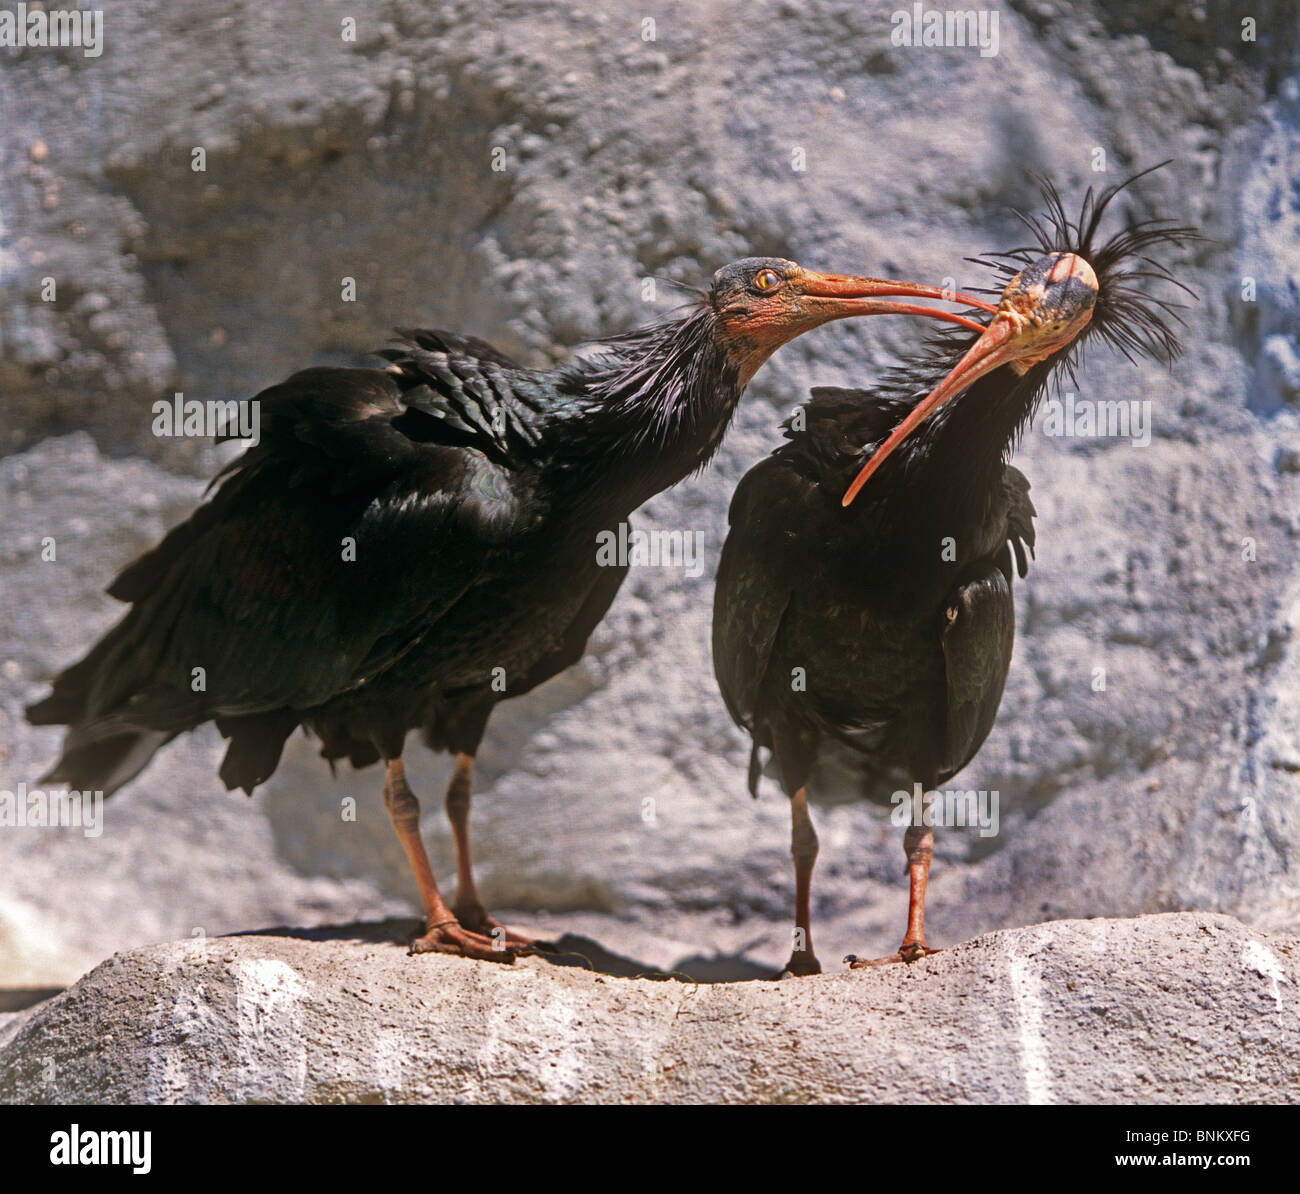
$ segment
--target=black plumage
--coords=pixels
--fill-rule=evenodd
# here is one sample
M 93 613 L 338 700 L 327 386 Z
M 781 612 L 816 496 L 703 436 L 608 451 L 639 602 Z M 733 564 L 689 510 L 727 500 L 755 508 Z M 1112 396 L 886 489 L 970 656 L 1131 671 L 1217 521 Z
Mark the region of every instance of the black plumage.
M 1054 188 L 1045 185 L 1046 214 L 1028 222 L 1036 244 L 980 260 L 1009 283 L 997 316 L 979 337 L 947 328 L 870 390 L 817 389 L 784 429 L 787 441 L 746 475 L 735 492 L 716 582 L 713 633 L 715 672 L 728 710 L 752 738 L 750 789 L 756 794 L 765 749 L 793 806 L 797 933 L 789 971 L 808 974 L 820 969 L 811 944 L 810 882 L 818 845 L 808 812 L 806 787 L 823 740 L 833 737 L 862 755 L 866 795 L 876 799 L 945 783 L 973 758 L 994 724 L 1008 672 L 1014 636 L 1013 581 L 1026 575 L 1035 546 L 1034 511 L 1025 477 L 1008 459 L 1052 378 L 1075 370 L 1083 344 L 1098 336 L 1130 355 L 1172 361 L 1178 350 L 1175 305 L 1144 292 L 1142 282 L 1175 279 L 1146 253 L 1190 240 L 1193 231 L 1161 221 L 1138 222 L 1103 243 L 1098 232 L 1104 214 L 1128 182 L 1085 197 L 1079 219 L 1069 220 Z M 926 952 L 922 915 L 933 833 L 913 823 L 905 837 L 912 892 L 908 931 L 898 957 L 909 961 Z M 908 416 L 920 421 L 899 440 Z
M 429 925 L 417 948 L 501 958 L 528 944 L 487 917 L 473 885 L 467 824 L 473 758 L 495 703 L 528 691 L 576 661 L 617 592 L 627 568 L 600 566 L 595 542 L 650 497 L 706 465 L 718 447 L 748 378 L 778 345 L 829 319 L 907 309 L 877 300 L 880 294 L 942 295 L 929 287 L 812 273 L 781 259 L 750 259 L 719 270 L 709 291 L 681 317 L 604 341 L 590 354 L 558 370 L 530 371 L 481 340 L 441 331 L 404 331 L 380 368 L 310 368 L 257 395 L 261 439 L 219 473 L 208 502 L 119 575 L 108 591 L 132 608 L 85 658 L 55 678 L 51 695 L 28 710 L 32 723 L 69 725 L 62 756 L 47 779 L 108 794 L 128 781 L 174 736 L 211 719 L 229 743 L 219 773 L 226 786 L 251 792 L 273 774 L 288 736 L 300 725 L 319 738 L 326 759 L 387 763 L 386 802 L 417 878 Z M 406 783 L 400 757 L 412 729 L 458 756 L 446 803 L 458 847 L 459 897 L 454 912 L 441 899 L 418 834 L 418 804 Z

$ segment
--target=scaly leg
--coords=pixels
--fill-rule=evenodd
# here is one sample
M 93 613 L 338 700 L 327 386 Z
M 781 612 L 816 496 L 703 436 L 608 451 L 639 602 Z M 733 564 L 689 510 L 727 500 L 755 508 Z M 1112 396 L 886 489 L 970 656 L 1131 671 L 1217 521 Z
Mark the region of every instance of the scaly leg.
M 419 803 L 406 780 L 401 756 L 387 762 L 384 792 L 385 804 L 414 874 L 425 911 L 426 932 L 410 941 L 411 953 L 441 952 L 494 961 L 513 962 L 517 952 L 486 936 L 466 930 L 447 906 L 440 893 L 419 830 Z
M 939 951 L 926 947 L 924 935 L 924 905 L 933 850 L 933 829 L 928 826 L 909 825 L 904 837 L 904 848 L 907 858 L 909 878 L 909 907 L 907 931 L 904 940 L 896 954 L 885 958 L 865 959 L 849 954 L 845 959 L 852 969 L 901 962 L 911 962 Z
M 471 801 L 474 755 L 462 752 L 456 754 L 453 773 L 448 785 L 445 801 L 445 809 L 452 828 L 457 860 L 457 898 L 452 912 L 464 927 L 510 946 L 529 947 L 536 945 L 534 940 L 505 927 L 488 914 L 479 898 L 473 875 L 468 823 Z
M 795 910 L 795 939 L 793 951 L 782 975 L 801 976 L 821 973 L 821 966 L 813 951 L 810 920 L 810 900 L 812 871 L 818 854 L 818 840 L 808 809 L 806 788 L 801 786 L 791 799 L 792 822 L 791 839 L 791 853 L 795 868 L 796 889 Z

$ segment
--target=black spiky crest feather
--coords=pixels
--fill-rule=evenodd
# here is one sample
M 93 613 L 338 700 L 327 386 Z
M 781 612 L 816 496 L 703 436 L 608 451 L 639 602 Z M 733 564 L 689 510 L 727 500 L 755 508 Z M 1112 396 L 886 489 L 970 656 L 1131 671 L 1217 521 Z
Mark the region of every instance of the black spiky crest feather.
M 1086 189 L 1077 219 L 1070 219 L 1058 190 L 1050 180 L 1035 174 L 1046 210 L 1036 216 L 1014 213 L 1032 234 L 1034 243 L 967 259 L 994 272 L 998 284 L 971 290 L 997 296 L 1014 274 L 1048 252 L 1073 252 L 1088 261 L 1097 276 L 1099 292 L 1091 321 L 1064 354 L 1050 359 L 1049 379 L 1057 383 L 1063 374 L 1077 385 L 1076 371 L 1087 342 L 1095 336 L 1117 348 L 1131 363 L 1144 356 L 1171 366 L 1182 350 L 1177 331 L 1183 305 L 1149 293 L 1143 285 L 1155 282 L 1172 285 L 1194 299 L 1196 295 L 1147 252 L 1158 246 L 1180 247 L 1204 238 L 1193 228 L 1160 218 L 1132 222 L 1103 243 L 1097 243 L 1103 218 L 1116 197 L 1148 174 L 1169 164 L 1167 160 L 1099 191 Z M 855 401 L 848 401 L 850 392 L 831 389 L 817 390 L 803 407 L 804 419 L 793 416 L 782 425 L 788 443 L 777 451 L 788 458 L 803 458 L 831 484 L 837 483 L 847 460 L 856 468 L 939 380 L 977 337 L 968 331 L 946 326 L 928 332 L 922 348 L 892 368 Z M 1008 452 L 1032 417 L 1045 385 L 1039 385 L 1005 447 Z M 949 419 L 962 399 L 960 395 L 931 417 L 937 427 Z M 916 445 L 927 422 L 896 453 L 901 459 Z
M 1023 267 L 1048 252 L 1065 251 L 1079 255 L 1091 265 L 1098 278 L 1099 292 L 1091 323 L 1076 340 L 1063 364 L 1072 377 L 1083 347 L 1090 337 L 1099 336 L 1135 363 L 1137 354 L 1171 365 L 1182 349 L 1176 331 L 1169 321 L 1184 325 L 1179 312 L 1184 306 L 1153 295 L 1135 285 L 1144 282 L 1164 282 L 1176 287 L 1192 298 L 1198 297 L 1163 265 L 1147 255 L 1148 249 L 1160 245 L 1179 247 L 1202 238 L 1194 228 L 1165 219 L 1150 219 L 1131 223 L 1098 247 L 1095 243 L 1106 211 L 1115 198 L 1143 177 L 1169 164 L 1167 159 L 1097 193 L 1090 186 L 1084 194 L 1078 220 L 1070 220 L 1055 184 L 1035 174 L 1046 209 L 1039 217 L 1014 213 L 1035 238 L 1035 244 L 970 259 L 973 263 L 993 270 L 1003 284 Z

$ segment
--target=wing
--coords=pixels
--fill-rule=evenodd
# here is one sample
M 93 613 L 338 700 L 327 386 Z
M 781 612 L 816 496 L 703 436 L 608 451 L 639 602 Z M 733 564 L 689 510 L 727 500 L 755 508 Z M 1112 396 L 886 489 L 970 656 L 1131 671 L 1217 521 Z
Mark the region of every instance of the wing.
M 1030 484 L 1023 474 L 1015 466 L 1007 465 L 1003 475 L 1003 487 L 1007 505 L 1007 522 L 1010 551 L 1014 556 L 1016 571 L 1023 580 L 1028 574 L 1028 559 L 1034 556 L 1035 538 L 1034 519 L 1037 513 L 1029 496 Z M 1003 571 L 1009 585 L 1012 581 L 1010 557 Z
M 1008 464 L 1002 478 L 1007 511 L 1007 550 L 956 588 L 947 601 L 942 636 L 947 682 L 947 731 L 942 771 L 944 780 L 964 767 L 979 749 L 994 725 L 1008 673 L 1014 642 L 1013 575 L 1026 576 L 1035 545 L 1035 509 L 1029 497 L 1030 483 L 1019 470 Z
M 565 631 L 556 650 L 533 665 L 521 679 L 508 686 L 506 695 L 515 696 L 524 694 L 577 663 L 585 651 L 589 637 L 608 611 L 628 572 L 628 565 L 603 567 L 573 621 Z
M 815 451 L 824 458 L 842 455 L 859 465 L 865 448 L 883 441 L 911 410 L 911 403 L 882 393 L 877 389 L 814 386 L 810 390 L 810 400 L 803 406 L 806 422 L 803 435 L 810 440 Z
M 484 363 L 491 363 L 514 371 L 524 371 L 524 366 L 488 342 L 473 336 L 436 329 L 398 329 L 399 342 L 415 346 L 426 351 L 452 354 Z M 388 357 L 401 356 L 400 349 L 395 355 L 391 349 L 377 354 Z
M 60 709 L 80 707 L 78 720 L 108 719 L 162 730 L 191 725 L 210 716 L 239 716 L 285 707 L 310 708 L 377 676 L 436 626 L 439 616 L 472 587 L 494 577 L 501 546 L 515 530 L 540 515 L 528 489 L 527 431 L 534 407 L 510 397 L 515 377 L 541 394 L 530 376 L 505 365 L 413 344 L 419 356 L 380 369 L 308 369 L 257 396 L 261 440 L 219 474 L 217 492 L 193 516 L 122 573 L 108 591 L 134 608 L 84 662 L 70 670 Z
M 459 336 L 443 331 L 400 329 L 396 347 L 377 353 L 390 362 L 388 371 L 400 387 L 401 401 L 409 412 L 397 421 L 398 430 L 415 438 L 431 435 L 437 443 L 475 448 L 501 464 L 527 454 L 539 442 L 541 419 L 552 397 L 550 391 L 538 384 L 537 375 L 516 365 L 509 357 L 477 338 Z
M 498 701 L 526 694 L 581 660 L 591 633 L 604 617 L 626 577 L 628 566 L 598 568 L 599 574 L 573 621 L 565 631 L 555 650 L 542 658 L 517 679 L 512 679 L 505 692 L 495 692 L 490 685 L 448 693 L 424 723 L 423 742 L 433 750 L 476 753 L 492 711 Z
M 967 764 L 985 740 L 995 721 L 1009 669 L 1014 638 L 1014 612 L 1011 585 L 1000 566 L 990 563 L 955 589 L 946 604 L 942 637 L 947 685 L 947 728 L 944 753 L 937 782 L 942 782 Z
M 772 744 L 762 705 L 762 691 L 799 570 L 789 559 L 792 541 L 781 529 L 807 499 L 810 483 L 777 457 L 768 457 L 748 472 L 737 487 L 729 512 L 731 527 L 722 550 L 716 578 L 712 629 L 715 676 L 728 711 L 735 722 L 749 732 L 754 741 L 749 770 L 749 790 L 756 795 L 760 768 L 758 746 Z

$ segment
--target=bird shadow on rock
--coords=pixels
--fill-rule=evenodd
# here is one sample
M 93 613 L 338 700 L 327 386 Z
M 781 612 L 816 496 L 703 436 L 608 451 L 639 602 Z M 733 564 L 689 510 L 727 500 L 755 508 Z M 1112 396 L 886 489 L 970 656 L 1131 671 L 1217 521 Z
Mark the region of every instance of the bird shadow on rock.
M 539 956 L 553 965 L 578 967 L 616 977 L 639 978 L 663 981 L 673 980 L 697 983 L 720 983 L 773 978 L 771 967 L 764 967 L 739 955 L 691 955 L 680 960 L 669 970 L 663 970 L 610 951 L 591 938 L 566 933 L 556 941 L 548 943 L 549 948 Z
M 15 1013 L 26 1010 L 59 994 L 67 988 L 60 986 L 15 986 L 11 987 L 0 987 L 0 1014 Z
M 358 944 L 404 946 L 418 924 L 415 920 L 407 918 L 388 918 L 383 920 L 356 922 L 340 925 L 323 925 L 310 927 L 281 925 L 230 933 L 228 936 L 237 938 L 256 937 L 277 937 L 316 942 L 350 942 Z
M 542 943 L 537 956 L 553 966 L 578 968 L 613 977 L 700 983 L 718 983 L 769 979 L 773 977 L 771 969 L 749 960 L 742 955 L 692 955 L 682 959 L 668 971 L 611 951 L 592 938 L 573 934 L 565 934 L 556 940 Z M 280 937 L 319 942 L 341 941 L 367 945 L 403 945 L 422 926 L 418 920 L 392 919 L 313 927 L 277 926 L 229 934 L 233 937 Z

